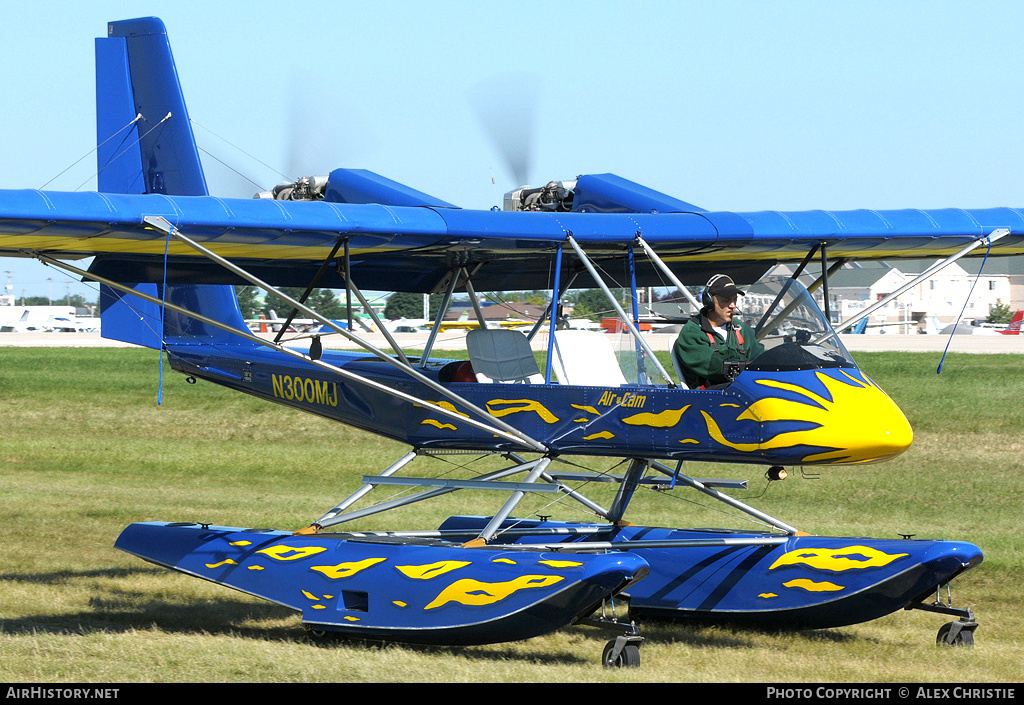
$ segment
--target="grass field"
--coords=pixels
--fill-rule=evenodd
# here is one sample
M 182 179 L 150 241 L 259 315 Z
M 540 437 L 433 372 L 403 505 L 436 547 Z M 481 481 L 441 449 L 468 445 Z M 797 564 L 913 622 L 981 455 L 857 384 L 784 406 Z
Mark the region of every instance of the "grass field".
M 790 479 L 767 487 L 760 468 L 721 466 L 691 473 L 748 479 L 751 489 L 735 495 L 808 532 L 893 537 L 900 533 L 971 541 L 984 549 L 986 562 L 953 583 L 954 606 L 973 608 L 980 623 L 974 649 L 935 646 L 935 633 L 948 618 L 916 611 L 898 613 L 870 623 L 835 630 L 777 633 L 717 627 L 645 625 L 641 669 L 604 670 L 599 657 L 610 633 L 578 626 L 519 643 L 455 649 L 371 645 L 352 641 L 316 647 L 305 640 L 298 614 L 221 587 L 154 567 L 111 547 L 122 527 L 139 520 L 185 520 L 291 529 L 306 525 L 354 489 L 362 474 L 376 473 L 407 450 L 398 444 L 206 384 L 187 385 L 181 375 L 164 376 L 162 404 L 157 405 L 159 362 L 156 352 L 132 349 L 0 348 L 0 682 L 66 683 L 201 682 L 742 682 L 750 683 L 867 682 L 1014 683 L 1024 674 L 1024 611 L 1019 586 L 1024 573 L 1022 422 L 1019 410 L 1024 389 L 1024 358 L 1010 355 L 949 355 L 941 375 L 935 375 L 936 355 L 905 353 L 860 354 L 861 367 L 901 405 L 915 430 L 915 444 L 906 454 L 885 464 L 859 468 L 820 468 L 816 477 L 793 468 Z M 714 525 L 719 520 L 707 508 L 649 491 L 633 501 L 630 518 L 638 523 Z M 435 506 L 417 505 L 398 519 L 409 528 L 429 528 L 449 513 L 467 511 L 465 496 Z M 381 528 L 370 518 L 360 528 Z

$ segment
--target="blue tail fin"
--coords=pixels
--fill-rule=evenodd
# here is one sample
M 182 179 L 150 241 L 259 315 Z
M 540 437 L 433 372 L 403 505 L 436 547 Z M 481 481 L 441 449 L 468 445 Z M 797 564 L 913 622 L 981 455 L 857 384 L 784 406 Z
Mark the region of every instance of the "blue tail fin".
M 96 82 L 99 191 L 114 193 L 158 193 L 174 195 L 208 195 L 207 186 L 166 31 L 162 21 L 155 17 L 108 23 L 108 37 L 96 39 Z
M 96 39 L 96 70 L 98 191 L 107 193 L 187 195 L 199 196 L 208 194 L 206 181 L 163 21 L 151 17 L 109 23 L 107 37 Z M 163 324 L 162 307 L 102 286 L 101 291 L 101 328 L 103 337 L 159 349 L 166 342 L 180 344 L 198 341 L 242 342 L 238 337 L 181 315 L 168 313 Z M 166 286 L 166 300 L 246 331 L 232 286 Z M 139 284 L 135 289 L 159 298 L 162 286 L 155 284 Z M 123 283 L 133 284 L 146 278 L 133 279 L 125 272 Z

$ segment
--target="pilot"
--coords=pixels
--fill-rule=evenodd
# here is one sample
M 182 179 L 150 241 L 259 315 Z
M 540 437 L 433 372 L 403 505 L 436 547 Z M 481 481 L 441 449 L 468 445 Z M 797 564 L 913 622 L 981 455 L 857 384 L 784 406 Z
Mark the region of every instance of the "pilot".
M 744 295 L 729 276 L 717 273 L 706 283 L 701 302 L 703 307 L 699 313 L 684 324 L 674 345 L 672 353 L 685 383 L 690 388 L 721 388 L 731 383 L 747 363 L 765 349 L 755 338 L 753 329 L 736 316 L 738 296 Z

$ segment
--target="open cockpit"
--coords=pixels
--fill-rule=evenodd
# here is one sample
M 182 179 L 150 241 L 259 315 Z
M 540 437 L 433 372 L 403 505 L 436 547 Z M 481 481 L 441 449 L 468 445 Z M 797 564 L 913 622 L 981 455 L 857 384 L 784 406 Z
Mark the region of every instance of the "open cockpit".
M 444 364 L 437 374 L 441 383 L 553 384 L 607 387 L 625 386 L 687 388 L 677 357 L 672 352 L 672 345 L 681 325 L 700 312 L 684 299 L 661 307 L 676 308 L 678 313 L 658 313 L 641 303 L 634 306 L 639 315 L 627 325 L 619 317 L 604 317 L 605 326 L 600 329 L 573 327 L 564 315 L 552 326 L 543 321 L 517 328 L 496 328 L 481 316 L 475 327 L 453 334 L 465 337 L 466 358 Z M 747 287 L 740 315 L 753 327 L 763 351 L 742 367 L 758 371 L 787 371 L 855 367 L 854 362 L 812 294 L 797 278 L 770 275 Z M 430 357 L 433 335 L 419 360 L 425 369 L 432 367 L 422 362 Z M 625 294 L 625 304 L 618 300 L 621 309 L 631 308 L 629 289 L 618 289 Z

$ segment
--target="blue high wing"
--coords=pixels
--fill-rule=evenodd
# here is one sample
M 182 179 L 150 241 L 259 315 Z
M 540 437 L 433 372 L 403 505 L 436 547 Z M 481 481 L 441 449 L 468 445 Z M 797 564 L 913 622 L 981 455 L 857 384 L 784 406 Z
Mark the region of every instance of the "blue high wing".
M 28 255 L 38 251 L 61 259 L 101 255 L 101 272 L 123 281 L 163 281 L 166 250 L 169 282 L 233 283 L 232 275 L 144 224 L 146 216 L 163 216 L 183 233 L 220 255 L 244 265 L 272 285 L 304 285 L 340 240 L 348 240 L 355 284 L 369 290 L 433 291 L 455 265 L 468 267 L 478 290 L 539 288 L 550 284 L 552 254 L 570 233 L 593 258 L 620 257 L 638 235 L 648 242 L 684 281 L 701 281 L 711 262 L 717 270 L 747 269 L 746 282 L 776 263 L 800 261 L 813 246 L 826 243 L 831 259 L 929 258 L 952 254 L 968 243 L 1001 227 L 1011 232 L 993 247 L 992 255 L 1024 254 L 1024 215 L 1019 209 L 765 212 L 636 212 L 628 201 L 616 212 L 586 212 L 586 205 L 568 213 L 478 211 L 431 205 L 284 201 L 147 194 L 74 193 L 0 190 L 0 255 Z M 581 177 L 575 198 L 587 197 L 591 182 L 605 190 L 640 188 L 609 175 Z M 641 267 L 637 276 L 639 285 L 659 285 L 655 271 Z M 354 172 L 336 169 L 329 178 L 342 181 Z M 341 280 L 324 279 L 321 286 L 342 288 Z
M 0 255 L 29 256 L 40 252 L 56 258 L 95 257 L 94 273 L 125 282 L 240 283 L 231 273 L 146 225 L 146 216 L 162 216 L 184 234 L 275 286 L 306 286 L 340 242 L 346 241 L 354 284 L 366 290 L 437 291 L 455 267 L 467 267 L 477 290 L 544 288 L 552 283 L 552 255 L 569 234 L 596 260 L 622 257 L 638 235 L 654 248 L 682 282 L 703 283 L 710 268 L 731 273 L 738 282 L 751 282 L 775 263 L 800 261 L 812 247 L 825 243 L 830 259 L 928 258 L 946 255 L 999 228 L 1009 229 L 992 254 L 1024 254 L 1024 215 L 1018 209 L 766 212 L 750 213 L 712 212 L 607 173 L 576 178 L 568 212 L 511 212 L 467 210 L 365 170 L 339 169 L 329 173 L 321 200 L 229 199 L 209 196 L 164 24 L 154 17 L 109 23 L 107 36 L 96 40 L 98 194 L 0 190 Z M 644 258 L 637 258 L 636 282 L 641 286 L 665 284 L 661 276 Z M 318 286 L 343 288 L 340 272 L 329 270 Z M 575 286 L 594 285 L 582 267 Z

